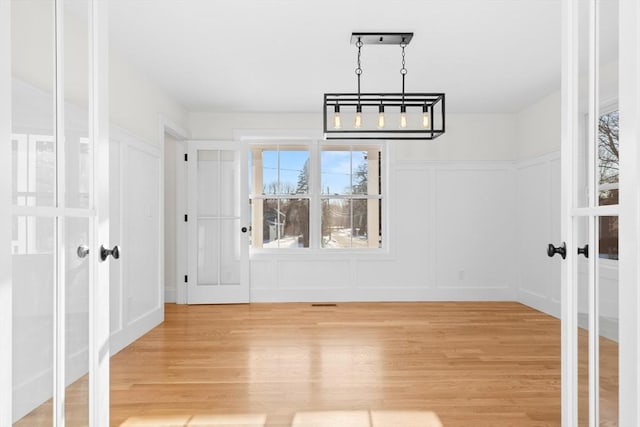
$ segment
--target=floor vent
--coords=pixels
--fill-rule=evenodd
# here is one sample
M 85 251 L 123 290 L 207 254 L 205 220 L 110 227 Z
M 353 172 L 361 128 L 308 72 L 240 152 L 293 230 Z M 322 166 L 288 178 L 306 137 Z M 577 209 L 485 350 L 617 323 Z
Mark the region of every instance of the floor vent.
M 314 303 L 310 305 L 313 307 L 335 307 L 338 305 L 334 303 Z

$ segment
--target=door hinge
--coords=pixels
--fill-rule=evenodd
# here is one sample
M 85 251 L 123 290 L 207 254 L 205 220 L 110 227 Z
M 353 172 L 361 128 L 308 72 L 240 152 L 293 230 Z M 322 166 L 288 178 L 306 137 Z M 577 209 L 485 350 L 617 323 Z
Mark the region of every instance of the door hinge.
M 184 222 L 188 222 L 188 216 L 186 213 L 184 216 Z
M 188 155 L 186 152 L 184 155 L 184 160 L 185 162 L 188 161 Z
M 188 283 L 188 275 L 185 275 L 184 278 L 184 282 L 187 283 Z

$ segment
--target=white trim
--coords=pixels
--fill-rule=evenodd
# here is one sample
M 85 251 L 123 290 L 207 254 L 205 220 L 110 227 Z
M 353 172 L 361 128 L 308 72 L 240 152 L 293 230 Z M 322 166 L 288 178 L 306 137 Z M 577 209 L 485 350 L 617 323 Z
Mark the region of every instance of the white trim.
M 187 285 L 184 280 L 184 276 L 188 274 L 188 250 L 187 241 L 188 229 L 187 224 L 184 220 L 184 215 L 187 211 L 187 162 L 184 161 L 184 156 L 187 152 L 187 143 L 184 141 L 177 141 L 175 149 L 176 161 L 176 256 L 176 275 L 175 280 L 176 288 L 175 302 L 178 304 L 187 304 Z
M 113 333 L 110 338 L 110 350 L 112 356 L 116 354 L 130 344 L 148 332 L 160 323 L 161 323 L 164 317 L 164 307 L 156 307 L 148 312 L 129 323 L 123 328 L 118 331 Z
M 480 289 L 472 287 L 442 288 L 437 288 L 422 286 L 404 286 L 400 285 L 391 287 L 359 288 L 341 289 L 338 294 L 335 289 L 330 288 L 294 289 L 281 288 L 275 289 L 256 288 L 252 287 L 251 292 L 251 302 L 316 302 L 320 301 L 341 302 L 381 302 L 450 301 L 514 301 L 513 290 L 509 287 L 484 287 Z
M 306 140 L 323 140 L 323 136 L 321 131 L 307 130 L 294 130 L 288 129 L 280 130 L 269 129 L 243 130 L 233 130 L 233 140 L 251 143 L 255 142 L 276 141 L 282 141 L 279 143 L 286 143 L 287 141 Z
M 640 175 L 637 170 L 640 165 L 640 60 L 640 5 L 637 0 L 620 0 L 619 17 L 620 32 L 619 63 L 620 151 L 620 210 L 619 311 L 620 316 L 619 331 L 620 346 L 619 351 L 619 422 L 621 426 L 640 426 L 640 341 L 640 290 L 638 286 L 640 282 Z
M 53 355 L 53 426 L 60 427 L 65 425 L 65 359 L 65 344 L 66 340 L 65 329 L 65 279 L 64 256 L 64 234 L 63 217 L 56 217 L 54 224 L 54 262 L 53 297 L 54 305 L 53 314 L 54 336 Z M 64 62 L 65 56 L 64 47 L 65 43 L 64 32 L 64 3 L 57 0 L 54 5 L 55 11 L 54 19 L 55 49 L 55 84 L 54 88 L 55 116 L 55 135 L 56 147 L 55 151 L 56 165 L 56 184 L 54 188 L 54 200 L 57 206 L 65 206 L 64 194 L 65 172 L 64 166 L 65 116 Z
M 166 133 L 170 135 L 179 141 L 191 139 L 191 133 L 186 129 L 162 114 L 159 114 L 159 122 L 160 136 L 159 134 L 160 145 L 163 145 L 164 139 L 164 134 Z
M 182 177 L 184 166 L 183 156 L 178 154 L 180 148 L 191 136 L 189 130 L 184 128 L 160 113 L 159 118 L 159 145 L 161 148 L 161 197 L 160 201 L 161 213 L 160 222 L 162 230 L 161 243 L 161 284 L 162 288 L 163 302 L 186 302 L 186 294 L 183 295 L 184 285 L 179 279 L 184 276 L 186 269 L 186 264 L 182 263 L 180 251 L 179 239 L 183 237 L 183 222 L 178 221 L 183 217 L 180 213 L 181 204 L 177 201 L 179 197 L 183 197 L 182 193 L 177 190 L 182 182 Z M 165 221 L 164 212 L 165 200 L 164 196 L 165 190 L 164 186 L 165 164 L 165 134 L 171 135 L 176 141 L 176 224 L 175 222 L 176 230 L 175 234 L 176 238 L 175 274 L 174 281 L 175 291 L 165 290 L 165 283 L 168 278 L 164 277 L 165 239 Z
M 572 208 L 570 212 L 572 216 L 618 216 L 620 211 L 620 205 L 604 205 L 602 206 L 596 206 L 576 208 Z
M 109 263 L 113 261 L 98 262 L 99 244 L 111 247 L 115 243 L 109 241 L 109 127 L 109 55 L 108 0 L 91 0 L 89 26 L 91 36 L 90 40 L 90 109 L 91 122 L 90 130 L 94 148 L 94 196 L 96 215 L 93 231 L 92 265 L 90 277 L 91 285 L 90 302 L 89 389 L 89 422 L 91 426 L 108 426 L 109 422 L 110 332 L 110 300 Z
M 0 426 L 12 426 L 12 355 L 13 345 L 5 345 L 12 342 L 12 259 L 10 249 L 12 230 L 11 212 L 12 198 L 12 160 L 10 140 L 11 136 L 11 121 L 12 117 L 11 102 L 12 91 L 11 82 L 12 78 L 11 59 L 11 1 L 0 1 L 0 67 L 0 91 L 3 95 L 0 99 L 0 141 L 4 141 L 0 146 L 0 316 L 0 342 L 6 343 L 0 347 Z
M 13 206 L 10 210 L 13 215 L 20 216 L 27 216 L 50 217 L 54 218 L 59 216 L 79 218 L 90 218 L 96 215 L 94 210 L 74 208 L 66 208 L 62 207 L 58 208 L 54 207 L 24 206 Z
M 573 166 L 575 162 L 573 150 L 579 136 L 577 120 L 578 109 L 578 93 L 577 88 L 579 80 L 578 57 L 579 23 L 579 4 L 581 0 L 562 0 L 562 43 L 561 47 L 562 69 L 561 102 L 561 228 L 562 240 L 567 243 L 568 248 L 574 248 L 574 232 L 570 210 L 572 206 L 574 182 Z M 576 298 L 577 292 L 574 279 L 575 269 L 574 257 L 570 256 L 561 265 L 562 284 L 561 311 L 561 417 L 562 427 L 574 427 L 577 423 L 577 325 L 576 319 L 577 309 Z

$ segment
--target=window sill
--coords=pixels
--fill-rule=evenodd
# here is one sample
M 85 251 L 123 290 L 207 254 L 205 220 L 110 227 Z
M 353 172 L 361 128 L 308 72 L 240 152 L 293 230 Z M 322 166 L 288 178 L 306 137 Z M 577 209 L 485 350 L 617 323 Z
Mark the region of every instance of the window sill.
M 347 259 L 364 260 L 393 260 L 395 258 L 388 249 L 382 248 L 378 249 L 374 248 L 370 249 L 330 249 L 308 248 L 302 248 L 298 249 L 250 249 L 249 256 L 250 260 L 290 259 L 301 260 L 343 260 Z

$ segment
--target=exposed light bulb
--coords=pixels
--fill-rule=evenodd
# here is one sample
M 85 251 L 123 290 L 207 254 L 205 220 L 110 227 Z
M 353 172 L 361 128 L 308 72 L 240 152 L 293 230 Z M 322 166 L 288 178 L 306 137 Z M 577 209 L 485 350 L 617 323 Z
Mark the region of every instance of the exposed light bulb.
M 339 105 L 336 105 L 334 108 L 334 118 L 333 122 L 334 126 L 334 129 L 339 129 L 341 128 L 341 124 L 340 109 Z
M 400 128 L 405 128 L 407 127 L 407 123 L 406 106 L 404 105 L 401 106 L 400 123 Z
M 384 128 L 385 124 L 384 107 L 385 106 L 380 105 L 379 110 L 379 112 L 377 122 L 377 127 L 380 128 Z
M 362 127 L 362 109 L 361 105 L 358 105 L 356 111 L 354 122 L 354 128 L 358 129 Z
M 430 117 L 428 109 L 426 105 L 423 106 L 422 123 L 422 127 L 425 128 L 430 128 Z

